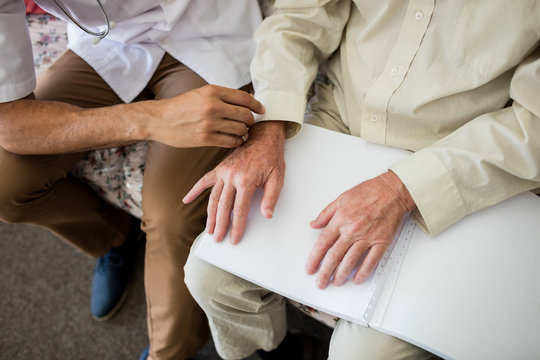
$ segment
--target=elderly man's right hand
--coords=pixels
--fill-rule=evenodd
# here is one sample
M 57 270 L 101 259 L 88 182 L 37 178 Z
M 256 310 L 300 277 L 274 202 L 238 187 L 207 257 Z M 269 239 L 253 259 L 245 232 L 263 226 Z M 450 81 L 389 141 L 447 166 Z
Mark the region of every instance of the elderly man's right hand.
M 230 240 L 234 244 L 239 242 L 244 232 L 252 197 L 257 188 L 264 188 L 264 193 L 260 209 L 264 217 L 271 218 L 283 186 L 285 163 L 283 154 L 285 135 L 285 122 L 277 121 L 269 121 L 255 124 L 250 131 L 248 139 L 245 144 L 238 148 L 218 166 L 201 178 L 184 198 L 184 203 L 189 203 L 199 196 L 206 189 L 213 186 L 208 205 L 207 232 L 213 234 L 216 241 L 222 241 L 230 225 L 231 228 Z
M 254 121 L 252 112 L 261 114 L 265 111 L 263 105 L 247 92 L 213 85 L 209 85 L 193 90 L 172 98 L 158 101 L 155 107 L 154 116 L 148 118 L 145 126 L 150 133 L 149 138 L 175 147 L 215 146 L 233 148 L 241 145 L 244 141 L 242 137 L 246 136 Z

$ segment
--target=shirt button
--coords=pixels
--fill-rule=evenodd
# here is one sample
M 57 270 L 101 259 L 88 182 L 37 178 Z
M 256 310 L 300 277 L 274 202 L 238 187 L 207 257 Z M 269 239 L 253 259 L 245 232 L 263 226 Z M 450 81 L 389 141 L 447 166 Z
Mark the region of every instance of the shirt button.
M 390 72 L 390 75 L 393 77 L 397 76 L 399 72 L 397 68 L 392 68 Z
M 162 45 L 166 45 L 170 44 L 171 40 L 170 37 L 164 37 L 160 40 L 160 44 Z
M 417 11 L 415 14 L 415 19 L 419 21 L 423 19 L 423 13 L 421 11 Z
M 369 117 L 369 118 L 371 122 L 376 122 L 378 120 L 378 116 L 374 114 Z

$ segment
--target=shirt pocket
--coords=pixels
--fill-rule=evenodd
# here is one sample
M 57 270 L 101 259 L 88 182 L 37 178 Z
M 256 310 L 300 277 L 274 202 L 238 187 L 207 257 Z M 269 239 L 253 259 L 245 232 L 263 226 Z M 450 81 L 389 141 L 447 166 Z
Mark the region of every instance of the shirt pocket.
M 463 1 L 459 13 L 451 46 L 453 53 L 468 67 L 484 79 L 491 79 L 514 67 L 533 50 L 538 43 L 540 35 L 540 2 L 536 0 L 522 0 L 518 1 L 498 0 L 483 0 L 481 1 Z

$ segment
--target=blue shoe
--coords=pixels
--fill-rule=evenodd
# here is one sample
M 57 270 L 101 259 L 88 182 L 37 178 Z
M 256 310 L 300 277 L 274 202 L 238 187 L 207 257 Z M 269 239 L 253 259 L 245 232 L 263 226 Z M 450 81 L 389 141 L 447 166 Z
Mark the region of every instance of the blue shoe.
M 142 352 L 140 355 L 139 360 L 147 360 L 147 359 L 149 355 L 149 346 L 147 346 Z
M 112 248 L 109 252 L 97 259 L 94 270 L 90 308 L 92 316 L 99 321 L 105 321 L 112 317 L 119 309 L 123 303 L 127 295 L 131 278 L 134 268 L 138 239 L 141 233 L 139 221 L 134 221 L 132 229 L 125 243 L 118 247 Z

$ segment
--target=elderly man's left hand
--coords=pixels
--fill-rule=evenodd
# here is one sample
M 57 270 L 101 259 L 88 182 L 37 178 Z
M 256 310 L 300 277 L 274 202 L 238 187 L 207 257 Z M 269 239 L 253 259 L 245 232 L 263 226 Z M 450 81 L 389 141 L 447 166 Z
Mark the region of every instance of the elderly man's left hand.
M 360 263 L 352 282 L 361 283 L 369 276 L 393 239 L 404 215 L 416 207 L 412 197 L 399 178 L 393 173 L 389 171 L 375 178 L 362 183 L 340 195 L 337 199 L 327 206 L 311 224 L 313 228 L 319 229 L 324 228 L 309 256 L 306 266 L 306 271 L 310 274 L 314 274 L 318 269 L 317 283 L 318 288 L 325 288 L 330 282 L 333 276 L 332 284 L 341 286 Z

